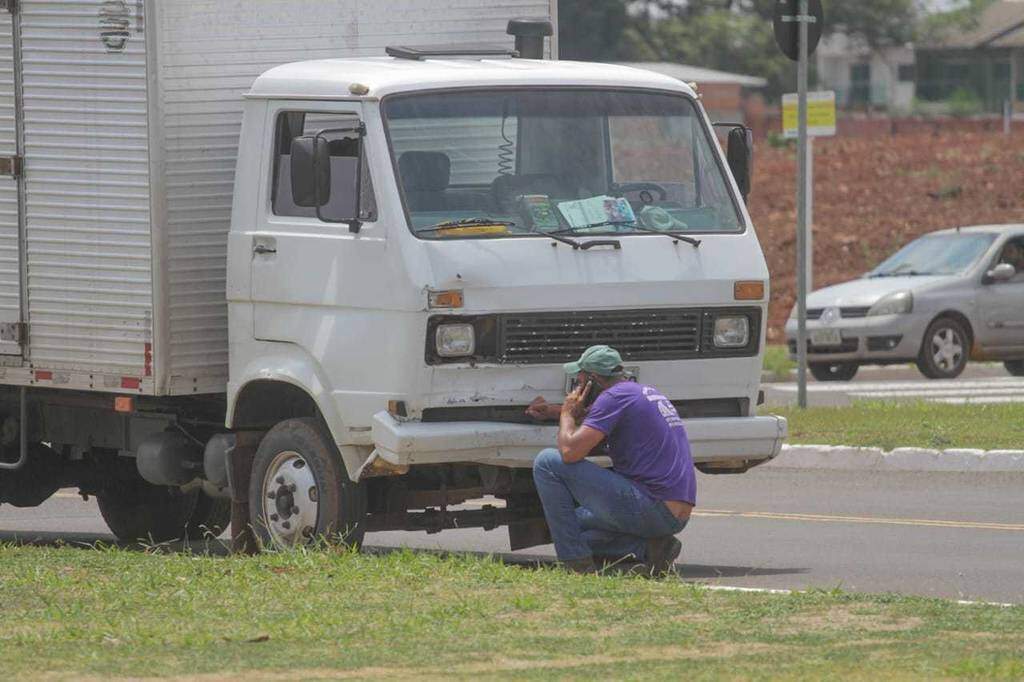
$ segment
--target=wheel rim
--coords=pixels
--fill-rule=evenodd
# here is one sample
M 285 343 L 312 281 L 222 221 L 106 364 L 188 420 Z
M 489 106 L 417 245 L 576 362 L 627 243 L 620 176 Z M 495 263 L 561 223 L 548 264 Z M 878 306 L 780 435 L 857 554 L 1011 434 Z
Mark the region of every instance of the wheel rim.
M 937 330 L 933 336 L 931 343 L 932 356 L 936 367 L 946 372 L 952 371 L 958 367 L 964 355 L 964 346 L 959 334 L 953 329 L 946 326 Z
M 312 538 L 316 531 L 319 506 L 319 492 L 312 471 L 300 454 L 293 451 L 283 451 L 275 456 L 268 467 L 263 480 L 262 491 L 264 502 L 263 522 L 274 542 L 285 546 L 301 544 Z

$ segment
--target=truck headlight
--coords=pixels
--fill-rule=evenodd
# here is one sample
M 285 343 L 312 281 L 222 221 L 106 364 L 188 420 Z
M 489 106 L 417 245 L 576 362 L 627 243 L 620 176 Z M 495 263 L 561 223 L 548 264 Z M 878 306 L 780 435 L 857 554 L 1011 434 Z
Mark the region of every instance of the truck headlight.
M 437 327 L 435 335 L 435 345 L 437 355 L 444 358 L 451 358 L 471 356 L 475 353 L 475 334 L 473 324 L 442 324 Z
M 750 324 L 747 316 L 723 316 L 715 319 L 713 341 L 716 348 L 741 348 L 747 346 L 750 340 Z
M 912 312 L 913 308 L 913 297 L 911 292 L 907 291 L 903 291 L 890 294 L 882 298 L 872 305 L 867 314 L 869 316 L 875 316 L 901 314 L 908 314 Z

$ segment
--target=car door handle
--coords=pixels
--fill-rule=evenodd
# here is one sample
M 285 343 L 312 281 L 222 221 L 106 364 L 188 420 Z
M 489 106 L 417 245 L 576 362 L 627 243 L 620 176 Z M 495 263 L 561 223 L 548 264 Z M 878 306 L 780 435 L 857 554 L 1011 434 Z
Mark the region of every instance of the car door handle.
M 256 244 L 253 248 L 253 253 L 260 255 L 272 254 L 276 254 L 277 252 L 276 248 L 271 247 L 264 244 Z

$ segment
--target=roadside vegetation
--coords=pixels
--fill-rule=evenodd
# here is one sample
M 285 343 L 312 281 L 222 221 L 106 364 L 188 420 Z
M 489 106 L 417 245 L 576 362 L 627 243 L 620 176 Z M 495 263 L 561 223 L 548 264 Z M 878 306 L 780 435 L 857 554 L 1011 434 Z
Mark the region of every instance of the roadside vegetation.
M 763 370 L 770 373 L 775 381 L 788 381 L 792 370 L 796 368 L 796 363 L 789 358 L 787 346 L 783 345 L 766 345 L 763 363 Z
M 846 407 L 815 407 L 802 411 L 794 407 L 762 407 L 762 412 L 781 415 L 789 420 L 789 444 L 832 444 L 883 448 L 889 450 L 899 447 L 918 447 L 940 449 L 969 448 L 989 450 L 1005 449 L 1024 450 L 1024 404 L 995 404 L 955 405 L 923 402 L 862 401 Z
M 712 591 L 675 579 L 656 581 L 630 576 L 573 576 L 556 569 L 507 566 L 490 559 L 405 552 L 376 556 L 329 550 L 228 558 L 109 549 L 0 546 L 0 601 L 6 606 L 0 636 L 0 654 L 7 677 L 37 677 L 218 675 L 257 678 L 274 673 L 297 679 L 330 676 L 468 677 L 541 679 L 666 678 L 924 678 L 974 676 L 1024 677 L 1024 607 L 998 607 L 894 596 L 856 596 L 836 590 L 782 595 Z

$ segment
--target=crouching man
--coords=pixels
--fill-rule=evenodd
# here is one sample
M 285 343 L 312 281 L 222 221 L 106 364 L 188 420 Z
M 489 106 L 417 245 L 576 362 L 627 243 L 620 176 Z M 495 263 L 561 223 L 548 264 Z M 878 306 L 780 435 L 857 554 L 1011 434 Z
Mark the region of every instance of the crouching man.
M 685 528 L 695 503 L 696 481 L 686 430 L 673 404 L 654 387 L 627 380 L 619 352 L 607 346 L 594 346 L 586 350 L 578 361 L 564 365 L 568 374 L 577 376 L 577 386 L 559 407 L 538 398 L 526 410 L 535 419 L 559 419 L 557 449 L 542 450 L 534 462 L 533 475 L 559 559 L 572 571 L 594 572 L 594 558 L 615 559 L 630 557 L 645 564 L 653 575 L 669 573 L 682 548 L 675 535 Z M 614 468 L 605 469 L 584 458 L 604 442 Z

